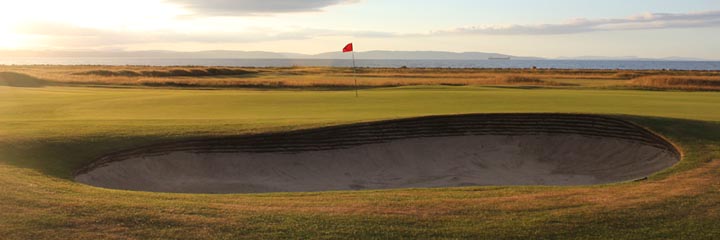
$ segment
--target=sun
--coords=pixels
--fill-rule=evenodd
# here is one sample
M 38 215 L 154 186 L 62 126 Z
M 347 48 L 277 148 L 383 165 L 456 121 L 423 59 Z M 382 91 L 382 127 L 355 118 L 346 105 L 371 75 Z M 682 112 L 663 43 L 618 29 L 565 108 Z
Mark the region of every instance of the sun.
M 77 0 L 60 1 L 38 0 L 26 0 L 0 4 L 2 11 L 0 15 L 0 49 L 10 49 L 29 48 L 35 46 L 43 46 L 64 47 L 60 44 L 55 44 L 57 39 L 70 37 L 73 33 L 63 34 L 61 29 L 34 28 L 31 26 L 52 24 L 59 26 L 65 26 L 71 29 L 95 29 L 109 31 L 119 29 L 141 31 L 156 31 L 162 29 L 169 29 L 183 27 L 176 23 L 176 17 L 190 13 L 179 6 L 167 3 L 163 0 L 135 0 L 113 1 Z
M 22 34 L 17 32 L 18 28 L 18 24 L 22 23 L 24 20 L 22 17 L 21 11 L 13 8 L 14 11 L 4 11 L 2 15 L 0 15 L 0 50 L 15 49 L 21 48 L 28 43 L 28 39 Z
M 14 33 L 0 25 L 0 49 L 16 49 L 22 47 L 24 40 L 23 42 L 22 36 L 19 35 Z

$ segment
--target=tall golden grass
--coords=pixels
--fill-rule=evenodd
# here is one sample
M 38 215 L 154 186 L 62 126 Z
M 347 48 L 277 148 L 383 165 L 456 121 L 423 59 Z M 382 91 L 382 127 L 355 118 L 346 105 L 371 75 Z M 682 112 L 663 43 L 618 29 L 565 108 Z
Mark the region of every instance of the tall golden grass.
M 668 89 L 691 90 L 720 90 L 720 76 L 676 76 L 660 75 L 658 76 L 646 76 L 637 78 L 631 81 L 631 85 L 647 88 Z
M 604 86 L 630 86 L 650 88 L 707 89 L 717 90 L 712 83 L 697 81 L 718 78 L 720 71 L 655 71 L 556 69 L 460 69 L 438 68 L 359 68 L 356 75 L 352 68 L 312 67 L 249 68 L 237 67 L 199 67 L 195 66 L 179 67 L 140 66 L 0 66 L 0 72 L 11 72 L 25 75 L 55 84 L 107 85 L 190 87 L 240 87 L 263 88 L 300 88 L 304 87 L 325 88 L 338 88 L 353 87 L 356 76 L 361 87 L 382 87 L 424 85 L 499 85 L 522 86 L 564 86 L 588 84 L 592 81 L 595 88 L 599 82 Z M 687 79 L 682 83 L 678 83 L 678 79 Z M 666 81 L 652 79 L 670 79 L 674 80 Z

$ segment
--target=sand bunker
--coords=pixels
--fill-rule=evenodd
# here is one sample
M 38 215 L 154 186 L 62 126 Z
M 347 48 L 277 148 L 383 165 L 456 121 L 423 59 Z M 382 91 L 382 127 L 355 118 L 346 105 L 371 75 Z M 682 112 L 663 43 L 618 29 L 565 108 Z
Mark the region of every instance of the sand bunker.
M 678 151 L 664 139 L 640 127 L 621 120 L 598 116 L 546 114 L 485 114 L 427 117 L 358 124 L 290 132 L 193 141 L 155 145 L 111 154 L 99 159 L 76 174 L 76 180 L 94 186 L 117 189 L 163 192 L 194 193 L 245 193 L 373 189 L 491 185 L 583 185 L 608 183 L 639 179 L 671 166 L 681 158 Z

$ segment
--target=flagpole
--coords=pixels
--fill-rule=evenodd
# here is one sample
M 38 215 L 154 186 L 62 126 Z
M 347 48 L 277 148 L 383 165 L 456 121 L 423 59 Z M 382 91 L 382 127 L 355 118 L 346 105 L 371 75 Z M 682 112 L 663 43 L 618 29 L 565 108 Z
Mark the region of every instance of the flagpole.
M 355 61 L 355 56 L 354 52 L 355 52 L 354 50 L 352 51 L 353 67 L 355 86 L 356 99 L 358 96 L 359 98 L 358 90 L 357 75 Z

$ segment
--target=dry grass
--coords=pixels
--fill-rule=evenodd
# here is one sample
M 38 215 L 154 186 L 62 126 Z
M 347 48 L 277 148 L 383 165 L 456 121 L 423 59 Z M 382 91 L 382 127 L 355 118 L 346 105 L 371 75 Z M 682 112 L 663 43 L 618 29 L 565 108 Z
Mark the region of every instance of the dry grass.
M 437 68 L 359 68 L 356 76 L 351 68 L 310 67 L 261 68 L 221 67 L 162 67 L 140 66 L 0 66 L 0 72 L 11 72 L 57 84 L 104 85 L 144 86 L 161 87 L 209 87 L 232 88 L 346 88 L 353 87 L 356 79 L 361 87 L 384 87 L 426 85 L 450 85 L 454 86 L 477 85 L 522 86 L 543 86 L 547 87 L 568 86 L 604 87 L 611 86 L 666 87 L 671 86 L 680 89 L 711 89 L 707 87 L 697 88 L 690 87 L 697 84 L 712 85 L 704 82 L 686 81 L 688 86 L 681 87 L 673 82 L 664 85 L 649 83 L 644 79 L 654 79 L 660 77 L 679 79 L 713 79 L 720 75 L 719 71 L 647 71 L 601 70 L 525 69 L 459 69 Z
M 691 90 L 720 90 L 720 76 L 678 76 L 661 75 L 657 76 L 650 76 L 640 77 L 631 81 L 632 86 L 637 86 L 645 88 L 668 89 Z

